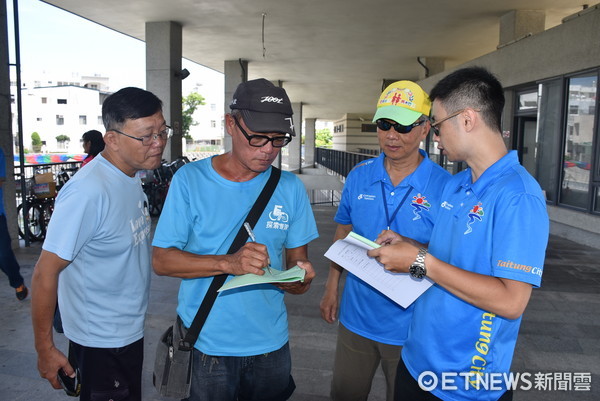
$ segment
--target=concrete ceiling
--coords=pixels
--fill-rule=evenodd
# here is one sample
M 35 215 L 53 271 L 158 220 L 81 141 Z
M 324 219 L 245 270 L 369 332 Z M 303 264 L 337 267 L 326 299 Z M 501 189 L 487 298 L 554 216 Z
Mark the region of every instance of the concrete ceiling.
M 183 27 L 183 57 L 223 73 L 225 60 L 247 59 L 249 79 L 263 77 L 273 81 L 281 81 L 292 101 L 303 103 L 303 117 L 330 120 L 340 119 L 345 113 L 372 113 L 384 79 L 417 79 L 425 75 L 416 57 L 444 58 L 447 69 L 496 50 L 499 40 L 499 21 L 501 16 L 512 10 L 544 10 L 546 15 L 546 29 L 561 24 L 561 19 L 582 9 L 582 3 L 577 0 L 453 0 L 188 0 L 53 0 L 45 2 L 127 35 L 145 40 L 145 22 L 178 21 Z M 263 52 L 263 12 L 264 16 L 264 57 Z

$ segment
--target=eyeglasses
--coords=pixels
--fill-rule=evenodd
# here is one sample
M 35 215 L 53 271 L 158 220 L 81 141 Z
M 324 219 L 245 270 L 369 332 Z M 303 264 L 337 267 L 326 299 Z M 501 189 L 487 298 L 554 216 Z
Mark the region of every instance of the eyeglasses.
M 423 124 L 426 120 L 419 121 L 407 126 L 397 123 L 392 123 L 384 119 L 378 119 L 376 122 L 378 128 L 384 131 L 389 131 L 393 127 L 396 132 L 403 134 L 409 133 L 413 128 Z
M 119 130 L 113 128 L 108 131 L 113 131 L 130 138 L 140 141 L 145 146 L 149 146 L 155 141 L 159 138 L 164 141 L 165 141 L 172 137 L 173 132 L 171 126 L 166 126 L 165 129 L 158 133 L 149 134 L 144 136 L 138 137 L 127 134 Z
M 465 108 L 458 111 L 449 115 L 442 119 L 436 122 L 432 119 L 431 120 L 431 128 L 436 136 L 440 136 L 440 132 L 438 126 L 444 122 L 445 121 L 455 117 L 459 115 L 468 109 L 469 108 Z M 473 109 L 474 111 L 478 112 L 481 110 L 477 109 Z
M 289 135 L 271 137 L 263 135 L 250 135 L 244 130 L 235 116 L 232 116 L 237 126 L 249 142 L 250 146 L 257 147 L 261 147 L 265 146 L 269 142 L 271 142 L 274 148 L 281 148 L 287 145 L 292 139 Z

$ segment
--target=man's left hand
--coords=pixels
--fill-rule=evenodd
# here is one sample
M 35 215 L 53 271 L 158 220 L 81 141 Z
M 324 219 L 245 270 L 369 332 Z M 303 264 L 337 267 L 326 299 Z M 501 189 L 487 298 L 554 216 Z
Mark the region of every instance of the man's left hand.
M 306 292 L 310 287 L 312 281 L 316 274 L 311 263 L 307 260 L 305 261 L 297 261 L 298 266 L 306 271 L 306 273 L 303 281 L 299 281 L 288 283 L 272 283 L 278 288 L 291 294 L 302 294 Z

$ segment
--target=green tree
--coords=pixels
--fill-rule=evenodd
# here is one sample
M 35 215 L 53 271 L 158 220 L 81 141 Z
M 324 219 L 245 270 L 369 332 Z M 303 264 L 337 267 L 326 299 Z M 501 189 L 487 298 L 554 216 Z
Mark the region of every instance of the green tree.
M 323 129 L 317 130 L 315 134 L 315 145 L 318 147 L 327 147 L 332 145 L 332 134 L 329 128 L 325 128 Z
M 57 136 L 56 137 L 57 142 L 65 142 L 70 141 L 70 137 L 66 135 L 62 134 Z
M 37 132 L 33 132 L 31 135 L 31 139 L 32 147 L 33 152 L 40 152 L 41 150 L 42 145 L 42 141 L 39 134 Z
M 199 106 L 205 105 L 205 98 L 197 92 L 193 92 L 188 95 L 182 98 L 182 136 L 187 140 L 191 142 L 192 138 L 189 132 L 191 127 L 199 124 L 193 119 L 193 115 Z
M 37 132 L 33 132 L 31 135 L 32 145 L 35 146 L 41 146 L 42 144 L 42 142 L 40 136 Z

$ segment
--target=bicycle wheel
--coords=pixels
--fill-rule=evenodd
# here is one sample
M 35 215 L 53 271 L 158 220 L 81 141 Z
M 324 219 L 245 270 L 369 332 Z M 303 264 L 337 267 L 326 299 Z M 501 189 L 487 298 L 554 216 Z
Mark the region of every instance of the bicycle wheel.
M 42 226 L 41 225 L 42 232 L 42 237 L 45 238 L 46 231 L 52 215 L 54 207 L 54 203 L 53 198 L 52 200 L 48 200 L 44 202 L 41 206 L 42 212 L 42 220 L 41 218 Z
M 33 241 L 37 241 L 42 239 L 44 235 L 43 224 L 43 212 L 41 207 L 36 204 L 26 204 L 25 213 L 23 212 L 24 206 L 23 204 L 19 205 L 17 210 L 18 216 L 18 224 L 19 236 L 24 239 L 25 237 L 25 230 L 27 230 L 29 236 L 29 240 Z

